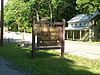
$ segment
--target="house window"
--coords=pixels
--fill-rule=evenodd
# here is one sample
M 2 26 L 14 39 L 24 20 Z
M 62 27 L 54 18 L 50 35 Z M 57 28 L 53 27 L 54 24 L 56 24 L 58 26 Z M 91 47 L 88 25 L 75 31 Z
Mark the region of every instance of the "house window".
M 83 26 L 86 26 L 87 24 L 88 23 L 83 23 Z
M 85 27 L 86 23 L 84 23 L 84 25 Z
M 70 25 L 73 26 L 73 24 Z
M 81 27 L 81 22 L 80 25 Z
M 77 26 L 77 23 L 75 23 L 75 26 Z
M 75 24 L 72 25 L 75 26 Z

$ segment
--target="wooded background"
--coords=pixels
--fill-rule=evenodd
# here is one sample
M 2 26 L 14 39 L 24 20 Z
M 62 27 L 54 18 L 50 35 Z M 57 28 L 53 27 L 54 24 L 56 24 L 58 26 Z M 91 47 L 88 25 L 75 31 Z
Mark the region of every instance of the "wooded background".
M 67 21 L 77 14 L 83 13 L 88 14 L 90 14 L 95 11 L 100 9 L 100 1 L 98 0 L 8 0 L 7 4 L 6 5 L 4 11 L 5 9 L 4 13 L 5 12 L 4 14 L 5 26 L 10 27 L 8 28 L 12 30 L 13 31 L 22 31 L 31 32 L 31 27 L 32 17 L 35 16 L 38 22 L 41 19 L 46 19 L 50 21 L 62 21 L 63 17 Z

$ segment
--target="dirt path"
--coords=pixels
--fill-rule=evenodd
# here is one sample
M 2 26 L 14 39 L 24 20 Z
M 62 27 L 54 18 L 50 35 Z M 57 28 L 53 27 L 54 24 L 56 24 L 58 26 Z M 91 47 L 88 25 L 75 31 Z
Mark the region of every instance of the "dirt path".
M 30 75 L 25 73 L 27 72 L 23 72 L 16 69 L 11 68 L 10 65 L 11 63 L 3 58 L 0 57 L 0 75 Z

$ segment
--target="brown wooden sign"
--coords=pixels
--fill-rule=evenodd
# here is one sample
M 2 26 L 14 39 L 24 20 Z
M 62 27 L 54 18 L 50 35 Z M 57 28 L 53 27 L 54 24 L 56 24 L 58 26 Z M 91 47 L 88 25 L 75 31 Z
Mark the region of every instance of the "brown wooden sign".
M 64 46 L 65 32 L 65 20 L 62 21 L 64 22 L 56 22 L 52 23 L 46 22 L 33 22 L 32 38 L 32 56 L 34 56 L 34 52 L 38 50 L 42 50 L 57 49 L 61 49 L 61 55 L 63 58 L 64 52 Z

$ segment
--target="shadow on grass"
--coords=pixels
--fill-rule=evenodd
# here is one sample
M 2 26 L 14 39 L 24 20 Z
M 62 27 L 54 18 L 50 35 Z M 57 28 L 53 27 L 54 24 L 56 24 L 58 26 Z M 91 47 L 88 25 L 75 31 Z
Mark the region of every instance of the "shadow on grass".
M 88 67 L 80 66 L 75 64 L 75 61 L 65 58 L 64 59 L 60 58 L 59 54 L 56 53 L 52 51 L 53 52 L 45 51 L 37 51 L 36 54 L 36 58 L 32 59 L 31 56 L 30 49 L 23 49 L 15 45 L 6 45 L 2 47 L 0 47 L 0 56 L 7 58 L 9 58 L 9 59 L 14 61 L 14 65 L 17 66 L 18 66 L 23 69 L 28 71 L 35 75 L 100 75 L 100 74 L 96 74 L 89 71 L 88 69 L 89 69 Z

